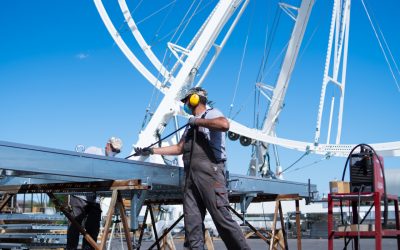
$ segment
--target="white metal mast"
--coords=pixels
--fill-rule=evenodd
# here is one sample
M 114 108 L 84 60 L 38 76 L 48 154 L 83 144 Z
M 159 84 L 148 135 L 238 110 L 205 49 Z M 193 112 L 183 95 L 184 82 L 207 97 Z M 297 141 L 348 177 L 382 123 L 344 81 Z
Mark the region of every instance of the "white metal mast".
M 343 112 L 347 65 L 348 45 L 350 21 L 350 12 L 351 0 L 334 0 L 334 4 L 331 22 L 329 38 L 326 59 L 324 74 L 321 92 L 315 135 L 314 145 L 318 146 L 320 142 L 322 119 L 325 102 L 326 90 L 329 83 L 331 83 L 339 89 L 340 98 L 337 119 L 337 128 L 335 144 L 340 144 Z M 332 125 L 335 103 L 334 97 L 332 96 L 328 127 L 327 140 L 326 144 L 330 144 L 330 139 L 332 131 Z M 333 56 L 333 65 L 331 65 L 332 61 Z
M 295 23 L 292 33 L 276 85 L 273 89 L 267 116 L 264 121 L 262 131 L 265 135 L 275 136 L 275 129 L 279 115 L 283 108 L 285 96 L 298 54 L 300 47 L 307 25 L 314 2 L 314 0 L 303 0 L 299 8 L 283 3 L 279 5 L 295 22 Z M 256 148 L 258 165 L 254 160 L 251 161 L 249 173 L 255 175 L 257 171 L 261 170 L 263 176 L 269 170 L 268 161 L 263 160 L 268 152 L 268 143 L 258 143 Z M 291 10 L 297 10 L 297 16 L 294 16 Z M 277 166 L 276 172 L 278 174 L 280 166 Z
M 188 88 L 192 83 L 202 62 L 224 26 L 241 2 L 241 0 L 220 0 L 209 17 L 207 22 L 200 30 L 195 37 L 196 42 L 191 48 L 186 50 L 186 60 L 182 61 L 182 66 L 177 74 L 173 85 L 167 90 L 165 95 L 151 119 L 144 130 L 143 129 L 139 135 L 139 139 L 135 146 L 146 146 L 157 139 L 157 134 L 162 132 L 166 125 L 173 116 L 179 113 L 180 109 L 180 104 L 179 99 L 182 95 L 182 91 Z M 152 155 L 148 161 L 157 162 L 162 162 L 161 157 Z

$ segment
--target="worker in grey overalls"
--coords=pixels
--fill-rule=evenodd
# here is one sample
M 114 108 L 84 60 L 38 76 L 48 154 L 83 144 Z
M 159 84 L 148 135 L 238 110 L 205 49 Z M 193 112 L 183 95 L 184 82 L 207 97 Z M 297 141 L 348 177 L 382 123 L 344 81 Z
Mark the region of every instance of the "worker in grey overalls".
M 237 222 L 233 220 L 227 207 L 229 206 L 225 175 L 225 163 L 226 159 L 225 148 L 225 133 L 229 128 L 229 122 L 220 111 L 214 108 L 207 110 L 207 92 L 200 87 L 196 87 L 189 90 L 182 100 L 186 112 L 193 115 L 189 120 L 189 125 L 186 129 L 179 143 L 175 145 L 158 148 L 135 148 L 137 155 L 141 155 L 146 156 L 151 154 L 170 155 L 174 155 L 183 154 L 183 158 L 185 174 L 185 184 L 184 189 L 183 204 L 185 224 L 186 241 L 189 245 L 190 249 L 204 249 L 204 239 L 205 227 L 203 222 L 206 214 L 206 209 L 208 210 L 222 239 L 229 250 L 238 249 L 250 249 Z

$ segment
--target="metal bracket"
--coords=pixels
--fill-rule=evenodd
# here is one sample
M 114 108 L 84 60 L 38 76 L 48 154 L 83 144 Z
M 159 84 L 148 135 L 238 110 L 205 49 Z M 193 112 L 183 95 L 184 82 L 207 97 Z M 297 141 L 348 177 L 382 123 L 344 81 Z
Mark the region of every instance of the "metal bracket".
M 167 45 L 168 47 L 172 53 L 181 64 L 183 65 L 185 63 L 182 61 L 183 55 L 188 56 L 190 52 L 191 51 L 187 49 L 180 46 L 176 44 L 174 44 L 170 42 L 169 41 Z M 180 53 L 181 55 L 178 54 Z
M 245 193 L 240 195 L 240 207 L 243 217 L 243 224 L 246 224 L 246 215 L 247 209 L 251 203 L 254 197 L 255 198 L 257 195 L 257 193 Z
M 133 232 L 139 228 L 139 224 L 138 217 L 140 212 L 143 205 L 148 192 L 147 190 L 132 190 L 131 203 L 131 231 Z

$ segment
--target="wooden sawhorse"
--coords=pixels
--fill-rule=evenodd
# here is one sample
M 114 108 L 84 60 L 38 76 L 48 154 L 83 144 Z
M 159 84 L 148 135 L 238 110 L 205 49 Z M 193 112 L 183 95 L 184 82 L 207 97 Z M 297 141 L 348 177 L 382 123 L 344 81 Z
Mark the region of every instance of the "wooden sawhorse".
M 289 194 L 287 195 L 278 195 L 275 200 L 276 203 L 275 206 L 274 218 L 271 230 L 272 230 L 272 233 L 270 243 L 270 250 L 276 249 L 276 243 L 277 243 L 284 249 L 288 249 L 287 235 L 284 224 L 283 217 L 281 202 L 284 201 L 295 201 L 296 209 L 296 217 L 297 239 L 297 249 L 300 250 L 302 249 L 301 244 L 301 234 L 300 215 L 299 202 L 302 198 L 300 197 L 296 194 Z M 283 240 L 283 242 L 280 236 L 279 238 L 280 238 L 278 242 L 274 242 L 277 240 L 275 236 L 276 236 L 276 227 L 278 214 L 279 212 L 279 215 Z
M 63 213 L 73 225 L 83 236 L 94 249 L 99 250 L 103 250 L 106 244 L 113 215 L 116 207 L 120 210 L 121 221 L 122 221 L 128 248 L 130 250 L 132 250 L 132 242 L 130 234 L 130 231 L 121 194 L 121 191 L 126 190 L 146 190 L 150 188 L 141 184 L 141 180 L 117 180 L 113 181 L 80 182 L 62 183 L 36 184 L 29 184 L 0 187 L 0 191 L 6 194 L 4 199 L 0 205 L 0 211 L 5 207 L 10 198 L 19 193 L 46 193 L 55 205 L 57 209 Z M 62 204 L 53 193 L 68 193 L 91 192 L 96 191 L 112 191 L 112 196 L 109 210 L 107 216 L 104 231 L 99 245 L 86 231 L 74 218 L 71 214 L 67 204 Z

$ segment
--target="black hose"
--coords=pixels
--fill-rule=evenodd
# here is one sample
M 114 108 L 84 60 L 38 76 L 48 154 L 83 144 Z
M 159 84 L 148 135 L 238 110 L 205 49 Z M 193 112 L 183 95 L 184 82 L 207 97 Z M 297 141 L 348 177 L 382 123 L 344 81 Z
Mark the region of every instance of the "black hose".
M 187 123 L 176 130 L 172 132 L 166 136 L 162 138 L 150 145 L 145 148 L 150 148 L 157 144 L 158 144 L 167 138 L 174 134 L 178 132 L 182 129 L 188 126 L 190 124 L 188 123 Z M 130 155 L 126 157 L 124 158 L 127 159 L 135 155 L 135 153 Z

